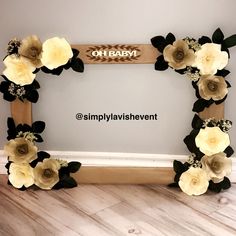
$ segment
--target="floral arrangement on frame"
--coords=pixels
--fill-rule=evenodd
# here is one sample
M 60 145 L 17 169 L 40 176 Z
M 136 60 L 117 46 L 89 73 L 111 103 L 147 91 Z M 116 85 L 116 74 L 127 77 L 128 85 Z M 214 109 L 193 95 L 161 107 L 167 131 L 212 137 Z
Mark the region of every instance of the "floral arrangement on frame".
M 227 97 L 228 89 L 232 85 L 224 78 L 231 72 L 225 69 L 230 57 L 229 48 L 236 46 L 236 35 L 225 38 L 223 33 L 219 27 L 213 34 L 211 39 L 205 35 L 198 39 L 187 37 L 183 39 L 177 40 L 173 34 L 169 33 L 166 37 L 160 36 L 153 37 L 151 40 L 152 45 L 162 54 L 156 58 L 155 70 L 163 71 L 170 68 L 182 75 L 186 75 L 191 80 L 197 99 L 193 106 L 193 111 L 198 113 L 211 106 L 213 103 L 218 105 L 224 102 Z M 235 153 L 230 145 L 230 140 L 228 132 L 232 125 L 232 122 L 228 120 L 217 120 L 213 117 L 203 121 L 196 113 L 191 124 L 193 129 L 189 135 L 185 137 L 184 142 L 191 154 L 185 163 L 175 160 L 173 164 L 173 168 L 176 173 L 173 183 L 168 186 L 173 187 L 180 187 L 182 191 L 189 195 L 200 195 L 205 193 L 208 189 L 217 192 L 230 188 L 231 184 L 229 178 L 232 168 L 232 161 L 230 157 Z
M 42 43 L 38 37 L 34 35 L 21 40 L 13 39 L 8 43 L 7 54 L 3 61 L 5 68 L 2 76 L 4 80 L 0 85 L 0 90 L 3 94 L 3 98 L 10 102 L 18 99 L 22 102 L 28 101 L 34 103 L 38 101 L 39 95 L 37 90 L 41 87 L 36 79 L 36 74 L 40 71 L 56 75 L 60 75 L 64 69 L 67 70 L 71 67 L 74 71 L 82 73 L 84 70 L 84 64 L 82 60 L 78 58 L 79 52 L 78 50 L 71 48 L 70 44 L 63 38 L 54 37 L 49 39 Z M 45 122 L 41 121 L 34 122 L 31 126 L 28 124 L 20 124 L 16 125 L 13 118 L 8 118 L 8 141 L 4 148 L 5 153 L 8 157 L 8 162 L 6 166 L 8 173 L 8 183 L 18 189 L 25 190 L 30 187 L 34 186 L 45 190 L 76 187 L 77 183 L 71 174 L 76 172 L 80 169 L 81 163 L 77 162 L 68 162 L 52 158 L 47 152 L 39 151 L 35 143 L 38 142 L 43 142 L 41 135 L 45 128 Z

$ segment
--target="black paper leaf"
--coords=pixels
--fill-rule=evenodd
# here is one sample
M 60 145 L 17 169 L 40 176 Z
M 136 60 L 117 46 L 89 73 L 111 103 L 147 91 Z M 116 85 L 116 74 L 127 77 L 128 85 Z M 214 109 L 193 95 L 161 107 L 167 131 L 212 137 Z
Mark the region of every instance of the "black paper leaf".
M 223 42 L 224 45 L 227 49 L 231 47 L 236 46 L 236 34 L 233 35 L 225 39 Z
M 166 37 L 166 43 L 169 44 L 173 44 L 173 43 L 176 39 L 174 35 L 172 33 L 168 33 Z
M 202 128 L 203 122 L 203 121 L 196 113 L 192 121 L 192 127 L 193 129 L 197 129 L 197 130 Z
M 199 99 L 194 103 L 192 111 L 197 112 L 198 112 L 198 113 L 202 111 L 206 108 L 207 108 L 212 104 L 215 102 L 211 99 L 210 100 L 206 100 L 201 98 Z
M 210 38 L 206 36 L 201 36 L 203 37 L 199 38 L 198 43 L 202 45 L 206 43 L 211 43 L 211 39 Z
M 84 65 L 83 61 L 79 58 L 72 58 L 71 63 L 71 67 L 74 71 L 79 72 L 81 72 L 81 74 L 84 70 Z
M 45 127 L 45 122 L 41 121 L 37 121 L 33 123 L 32 126 L 32 132 L 35 133 L 42 133 L 44 131 Z
M 79 162 L 69 162 L 68 165 L 68 169 L 70 173 L 74 173 L 78 171 L 80 169 L 81 165 L 81 163 Z
M 225 152 L 227 157 L 231 157 L 234 153 L 234 151 L 232 147 L 230 146 L 229 146 L 224 150 L 224 154 Z
M 216 76 L 220 76 L 225 77 L 230 73 L 230 71 L 225 69 L 221 69 L 223 70 L 218 70 L 216 74 Z
M 213 33 L 212 38 L 213 43 L 221 44 L 222 43 L 224 39 L 224 35 L 220 28 L 217 28 L 219 29 L 215 29 L 217 30 Z
M 156 36 L 152 38 L 151 41 L 152 45 L 156 48 L 158 49 L 158 51 L 162 53 L 164 49 L 167 45 L 166 39 L 162 36 Z
M 163 55 L 160 55 L 157 59 L 156 63 L 155 64 L 155 70 L 163 71 L 167 69 L 168 69 L 169 65 L 168 67 L 168 64 L 164 59 Z

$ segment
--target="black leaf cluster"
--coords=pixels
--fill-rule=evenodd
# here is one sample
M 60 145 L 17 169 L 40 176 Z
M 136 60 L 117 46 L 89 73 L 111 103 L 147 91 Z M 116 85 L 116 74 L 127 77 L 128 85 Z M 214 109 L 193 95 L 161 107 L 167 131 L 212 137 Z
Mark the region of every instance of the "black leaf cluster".
M 23 86 L 17 85 L 14 83 L 8 80 L 6 76 L 2 75 L 2 76 L 4 79 L 5 80 L 1 82 L 0 87 L 0 92 L 3 93 L 3 99 L 7 101 L 11 102 L 17 99 L 17 98 L 23 102 L 24 102 L 25 99 L 33 103 L 35 103 L 38 101 L 39 95 L 37 90 L 41 87 L 40 86 L 37 80 L 34 80 L 32 84 Z M 17 94 L 17 90 L 21 90 L 20 89 L 24 90 L 26 92 L 22 95 Z M 13 92 L 10 92 L 10 89 L 11 91 L 13 87 Z
M 37 121 L 32 124 L 32 126 L 31 126 L 27 124 L 20 124 L 16 126 L 14 121 L 13 118 L 9 117 L 7 121 L 8 131 L 7 129 L 8 137 L 7 135 L 7 140 L 15 139 L 17 135 L 18 135 L 20 131 L 24 133 L 25 132 L 29 132 L 33 134 L 37 139 L 33 141 L 38 142 L 43 142 L 43 140 L 40 134 L 44 131 L 45 127 L 45 122 L 41 121 Z

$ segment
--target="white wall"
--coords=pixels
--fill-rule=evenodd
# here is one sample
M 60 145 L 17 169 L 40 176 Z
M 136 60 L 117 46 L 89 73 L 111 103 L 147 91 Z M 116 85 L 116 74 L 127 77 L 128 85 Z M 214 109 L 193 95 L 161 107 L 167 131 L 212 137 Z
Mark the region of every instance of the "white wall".
M 189 80 L 169 70 L 164 72 L 158 72 L 154 70 L 153 65 L 86 65 L 84 75 L 69 71 L 64 72 L 59 78 L 39 73 L 37 78 L 41 85 L 39 102 L 33 106 L 35 120 L 44 120 L 48 126 L 43 135 L 45 142 L 39 147 L 49 150 L 91 151 L 185 154 L 189 153 L 181 140 L 190 132 L 192 118 L 194 114 L 191 110 L 195 100 L 194 91 Z M 1 0 L 0 7 L 0 58 L 4 57 L 7 43 L 11 38 L 16 36 L 20 38 L 36 33 L 42 41 L 53 36 L 60 36 L 65 37 L 72 43 L 149 43 L 150 38 L 157 35 L 172 32 L 178 37 L 210 35 L 219 25 L 227 36 L 236 33 L 236 0 L 177 0 L 121 0 L 117 1 L 113 0 L 42 0 L 38 1 L 26 0 Z M 159 121 L 114 121 L 109 123 L 93 121 L 76 121 L 75 116 L 76 112 L 89 113 L 115 113 L 130 112 L 144 114 L 158 113 Z M 232 85 L 226 106 L 226 117 L 234 122 L 234 126 L 231 132 L 232 144 L 236 149 L 236 110 L 235 106 L 236 94 L 236 49 L 233 49 L 228 67 L 231 71 L 229 78 Z M 9 115 L 9 103 L 0 98 L 0 147 L 5 143 L 6 131 L 6 120 Z M 0 69 L 4 69 L 1 64 Z

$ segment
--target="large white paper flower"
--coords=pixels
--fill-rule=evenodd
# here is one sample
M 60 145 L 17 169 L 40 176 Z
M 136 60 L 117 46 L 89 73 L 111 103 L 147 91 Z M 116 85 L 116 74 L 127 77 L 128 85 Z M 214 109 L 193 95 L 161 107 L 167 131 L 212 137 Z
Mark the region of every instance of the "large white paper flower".
M 43 162 L 39 162 L 34 169 L 35 183 L 38 187 L 42 189 L 49 190 L 59 181 L 59 174 L 60 164 L 57 160 L 53 159 L 44 159 Z
M 216 74 L 217 70 L 221 70 L 222 69 L 227 65 L 228 61 L 228 56 L 227 52 L 223 51 L 221 51 L 221 45 L 219 44 L 211 43 L 207 43 L 203 45 L 202 45 L 200 50 L 198 50 L 195 54 L 196 56 L 194 64 L 191 66 L 196 67 L 200 70 L 200 74 L 203 75 L 212 75 Z
M 199 195 L 203 194 L 207 191 L 209 184 L 209 182 L 208 177 L 205 171 L 201 168 L 196 168 L 190 167 L 188 170 L 183 173 L 182 174 L 178 183 L 182 191 L 189 195 Z
M 34 180 L 33 171 L 32 167 L 28 164 L 23 164 L 11 163 L 9 170 L 9 180 L 12 185 L 16 188 L 22 188 L 23 186 L 28 187 L 29 187 L 34 184 Z
M 200 130 L 200 131 L 196 137 L 195 140 L 196 146 L 199 148 L 201 152 L 208 156 L 214 155 L 214 154 L 222 152 L 230 145 L 230 142 L 229 135 L 221 130 L 219 127 L 207 127 L 205 128 Z
M 3 72 L 4 75 L 11 81 L 18 85 L 22 86 L 27 85 L 32 83 L 36 76 L 36 75 L 32 73 L 34 72 L 36 68 L 29 60 L 25 58 L 20 56 L 20 57 L 13 55 L 8 55 L 3 62 L 6 67 L 6 68 Z
M 214 183 L 218 183 L 221 182 L 224 178 L 224 177 L 229 175 L 231 173 L 232 169 L 232 160 L 229 158 L 227 158 L 226 154 L 222 152 L 211 156 L 206 156 L 206 155 L 201 159 L 202 167 L 206 172 L 210 180 L 211 179 Z
M 12 139 L 9 141 L 7 143 L 4 147 L 5 154 L 9 157 L 9 161 L 16 163 L 22 164 L 23 163 L 29 163 L 36 159 L 37 157 L 37 152 L 38 148 L 31 142 L 28 140 L 24 138 L 14 138 L 16 139 Z
M 173 45 L 170 44 L 165 47 L 163 53 L 164 58 L 172 68 L 177 69 L 183 69 L 187 67 L 185 66 L 191 66 L 193 63 L 195 59 L 194 51 L 191 49 L 189 49 L 189 47 L 187 43 L 183 40 L 178 40 L 174 42 Z
M 42 56 L 41 61 L 43 65 L 52 70 L 53 69 L 57 68 L 62 65 L 65 65 L 68 61 L 71 57 L 72 59 L 73 53 L 70 44 L 63 38 L 54 37 L 54 38 L 49 39 L 44 42 L 42 48 Z

